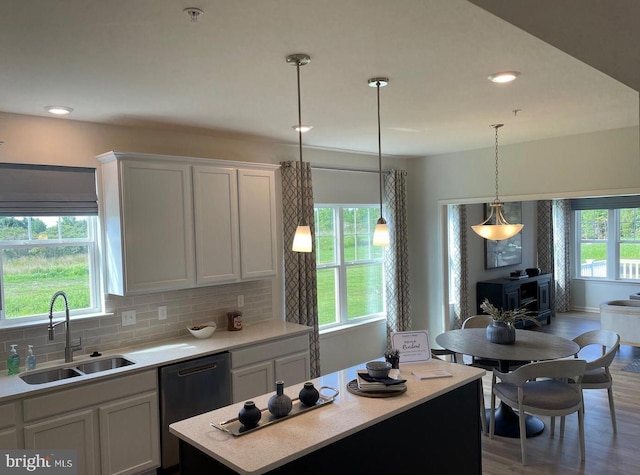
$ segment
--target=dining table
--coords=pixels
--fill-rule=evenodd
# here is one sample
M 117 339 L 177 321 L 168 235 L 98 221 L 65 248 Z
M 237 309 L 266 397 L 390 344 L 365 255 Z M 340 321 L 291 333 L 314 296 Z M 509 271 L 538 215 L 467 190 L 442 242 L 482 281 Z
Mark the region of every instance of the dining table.
M 571 340 L 555 335 L 534 330 L 516 329 L 516 341 L 511 344 L 497 344 L 488 340 L 485 328 L 471 328 L 467 329 L 458 329 L 447 331 L 437 336 L 435 340 L 438 345 L 451 351 L 476 357 L 496 360 L 498 364 L 498 371 L 505 373 L 509 371 L 511 362 L 528 362 L 558 359 L 574 355 L 580 350 L 579 346 Z M 509 406 L 501 401 L 495 413 L 495 423 L 494 434 L 506 437 L 516 438 L 520 437 L 518 414 Z M 528 414 L 525 419 L 526 436 L 530 437 L 540 434 L 544 429 L 544 423 L 538 418 Z M 489 420 L 490 409 L 487 409 L 487 420 Z

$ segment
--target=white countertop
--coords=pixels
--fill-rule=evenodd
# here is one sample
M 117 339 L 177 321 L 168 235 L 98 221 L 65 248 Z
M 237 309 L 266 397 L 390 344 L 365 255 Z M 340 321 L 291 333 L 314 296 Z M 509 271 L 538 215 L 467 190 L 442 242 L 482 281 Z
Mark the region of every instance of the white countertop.
M 298 335 L 311 331 L 310 327 L 282 321 L 269 321 L 243 326 L 243 330 L 230 332 L 225 330 L 217 329 L 209 339 L 197 339 L 190 335 L 179 338 L 159 341 L 143 345 L 102 352 L 102 357 L 122 355 L 136 364 L 119 368 L 43 384 L 32 385 L 25 382 L 17 375 L 9 376 L 5 374 L 0 377 L 0 403 L 16 398 L 21 398 L 56 389 L 71 387 L 105 378 L 148 369 L 207 355 L 231 350 L 284 337 Z M 72 367 L 83 362 L 94 360 L 88 355 L 75 356 L 73 362 L 67 363 L 61 360 L 39 364 L 35 371 L 58 366 Z
M 400 364 L 401 378 L 407 379 L 407 392 L 388 398 L 373 398 L 358 396 L 348 392 L 346 388 L 348 382 L 355 378 L 356 369 L 365 369 L 363 364 L 311 380 L 317 388 L 328 386 L 338 389 L 340 393 L 334 402 L 238 437 L 232 435 L 211 426 L 211 422 L 220 423 L 236 417 L 245 402 L 238 403 L 171 424 L 170 432 L 240 474 L 258 474 L 266 472 L 345 437 L 482 377 L 486 371 L 477 368 L 438 360 L 422 363 Z M 419 380 L 410 373 L 413 369 L 446 369 L 453 377 Z M 265 408 L 273 392 L 252 399 L 260 409 Z M 285 392 L 293 399 L 298 396 L 302 383 L 285 388 Z

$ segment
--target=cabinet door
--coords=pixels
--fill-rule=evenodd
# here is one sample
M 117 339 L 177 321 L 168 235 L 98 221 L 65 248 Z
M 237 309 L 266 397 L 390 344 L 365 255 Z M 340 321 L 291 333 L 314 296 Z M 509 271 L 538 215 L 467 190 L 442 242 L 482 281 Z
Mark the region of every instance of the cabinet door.
M 544 281 L 538 281 L 538 311 L 541 312 L 549 311 L 551 308 L 551 280 L 546 280 Z
M 239 281 L 240 277 L 240 257 L 238 231 L 238 207 L 236 170 L 231 168 L 223 168 L 203 166 L 193 166 L 196 262 L 196 284 L 208 284 Z
M 252 398 L 275 390 L 275 383 L 273 361 L 267 361 L 236 369 L 231 371 L 233 402 L 241 402 Z
M 247 170 L 239 169 L 238 174 L 238 182 L 240 229 L 240 241 L 241 273 L 242 279 L 258 279 L 275 276 L 277 272 L 276 255 L 276 238 L 275 187 L 275 176 L 272 170 Z
M 96 441 L 94 429 L 92 409 L 81 411 L 31 424 L 24 426 L 25 449 L 67 449 L 77 451 L 78 474 L 93 474 L 98 471 L 96 466 L 99 460 L 94 451 Z
M 505 299 L 506 305 L 505 310 L 512 310 L 520 307 L 520 286 L 509 286 L 504 288 L 505 294 Z
M 309 351 L 298 353 L 275 359 L 275 376 L 276 380 L 280 380 L 285 382 L 285 386 L 288 386 L 304 382 L 310 378 L 310 360 Z
M 177 289 L 192 287 L 195 282 L 195 268 L 190 165 L 166 162 L 123 161 L 121 170 L 122 196 L 122 240 L 124 247 L 125 288 L 128 293 Z
M 128 398 L 105 405 L 99 407 L 100 442 L 102 474 L 132 474 L 158 467 L 160 463 L 158 402 L 155 392 Z
M 23 448 L 18 446 L 18 440 L 16 424 L 17 423 L 16 410 L 16 404 L 12 403 L 7 403 L 9 404 L 0 405 L 0 449 L 14 449 Z
M 17 431 L 15 427 L 4 429 L 0 429 L 0 449 L 19 449 L 18 444 L 17 435 Z

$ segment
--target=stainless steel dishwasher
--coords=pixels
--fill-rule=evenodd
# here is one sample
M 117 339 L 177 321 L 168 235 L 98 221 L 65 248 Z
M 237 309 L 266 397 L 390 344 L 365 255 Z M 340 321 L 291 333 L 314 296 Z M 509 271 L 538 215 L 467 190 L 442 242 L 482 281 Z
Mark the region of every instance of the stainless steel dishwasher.
M 231 404 L 232 400 L 231 390 L 230 359 L 229 353 L 220 353 L 214 355 L 203 357 L 169 365 L 159 368 L 161 440 L 161 468 L 158 473 L 163 473 L 179 463 L 179 455 L 178 440 L 174 435 L 170 434 L 168 426 L 172 423 L 184 419 Z

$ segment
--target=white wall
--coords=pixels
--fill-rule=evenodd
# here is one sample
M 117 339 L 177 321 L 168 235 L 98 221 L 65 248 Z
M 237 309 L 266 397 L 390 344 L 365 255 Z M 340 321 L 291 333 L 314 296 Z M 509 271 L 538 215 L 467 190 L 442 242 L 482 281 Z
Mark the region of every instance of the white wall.
M 446 222 L 445 203 L 476 203 L 490 201 L 494 192 L 494 149 L 483 149 L 410 160 L 408 166 L 409 235 L 411 262 L 411 300 L 415 328 L 428 328 L 432 337 L 444 330 L 446 251 L 445 226 Z M 638 128 L 634 127 L 504 146 L 500 146 L 499 173 L 500 198 L 506 201 L 514 201 L 632 193 L 640 193 L 640 161 Z
M 0 140 L 6 142 L 0 148 L 0 162 L 29 163 L 96 167 L 100 175 L 100 164 L 94 157 L 109 150 L 197 157 L 274 164 L 288 160 L 299 160 L 298 143 L 292 145 L 246 139 L 212 133 L 136 127 L 124 127 L 75 121 L 64 118 L 49 118 L 0 113 Z M 338 369 L 380 356 L 386 341 L 385 325 L 379 323 L 365 326 L 359 331 L 333 332 L 326 342 L 321 342 L 321 370 L 326 373 L 325 367 Z M 304 148 L 303 159 L 315 166 L 344 168 L 375 171 L 379 167 L 377 154 L 365 154 Z M 376 174 L 352 172 L 328 172 L 322 172 L 329 177 L 327 186 L 322 187 L 328 196 L 341 196 L 346 188 L 363 191 L 358 199 L 369 202 L 372 198 L 377 201 L 378 192 Z M 278 279 L 273 279 L 272 290 L 273 318 L 284 319 L 282 270 Z M 405 168 L 404 159 L 383 157 L 383 168 Z M 282 220 L 280 193 L 277 193 L 278 220 Z M 282 237 L 280 233 L 278 247 L 279 257 L 282 262 Z

